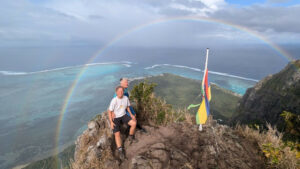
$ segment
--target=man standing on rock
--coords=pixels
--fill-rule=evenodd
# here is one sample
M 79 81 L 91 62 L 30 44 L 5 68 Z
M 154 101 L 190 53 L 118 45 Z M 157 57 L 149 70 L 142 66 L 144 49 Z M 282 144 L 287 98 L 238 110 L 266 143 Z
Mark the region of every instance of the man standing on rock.
M 120 158 L 123 159 L 124 157 L 124 151 L 121 144 L 122 143 L 120 134 L 120 130 L 121 122 L 129 125 L 130 127 L 129 136 L 129 140 L 131 143 L 135 139 L 134 136 L 136 125 L 137 124 L 135 116 L 132 114 L 130 108 L 129 109 L 130 104 L 129 100 L 127 96 L 124 96 L 124 88 L 120 86 L 119 85 L 116 89 L 116 93 L 117 97 L 115 97 L 112 99 L 108 110 L 110 123 L 112 129 L 115 137 L 115 141 L 120 155 Z M 130 116 L 126 115 L 126 110 L 128 111 Z

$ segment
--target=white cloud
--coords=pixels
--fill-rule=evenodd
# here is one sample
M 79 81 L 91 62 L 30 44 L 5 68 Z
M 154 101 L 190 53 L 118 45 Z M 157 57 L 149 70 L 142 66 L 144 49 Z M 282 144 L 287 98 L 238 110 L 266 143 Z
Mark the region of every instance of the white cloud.
M 171 6 L 169 7 L 176 9 L 190 12 L 191 13 L 203 15 L 205 15 L 201 9 L 192 7 L 188 7 L 182 4 L 174 3 L 173 3 L 169 5 Z
M 273 30 L 275 34 L 276 33 L 286 32 L 295 33 L 300 33 L 300 22 L 299 18 L 300 14 L 300 5 L 291 6 L 287 7 L 276 7 L 261 5 L 252 6 L 240 8 L 236 8 L 232 7 L 220 10 L 211 15 L 211 17 L 217 18 L 237 24 L 257 31 L 262 33 L 269 30 Z
M 272 3 L 285 3 L 290 1 L 292 0 L 267 0 L 267 2 Z
M 264 5 L 258 5 L 238 8 L 231 6 L 222 0 L 165 0 L 161 1 L 143 0 L 130 0 L 126 1 L 109 0 L 105 1 L 93 0 L 57 0 L 45 1 L 37 4 L 22 0 L 17 2 L 8 0 L 3 0 L 0 6 L 0 41 L 13 40 L 43 41 L 51 40 L 72 42 L 73 41 L 88 41 L 100 43 L 105 43 L 109 41 L 119 34 L 136 26 L 161 18 L 177 16 L 203 16 L 228 21 L 248 28 L 254 30 L 275 41 L 281 42 L 286 41 L 295 41 L 300 38 L 300 23 L 298 18 L 300 15 L 300 6 L 279 7 L 275 7 Z M 140 39 L 137 41 L 142 43 L 143 39 L 147 39 L 147 44 L 155 44 L 159 45 L 155 36 L 163 37 L 167 40 L 159 39 L 161 44 L 168 43 L 173 45 L 180 44 L 184 44 L 189 45 L 192 40 L 196 41 L 201 38 L 218 38 L 221 40 L 229 40 L 248 39 L 243 35 L 235 36 L 236 31 L 231 29 L 227 29 L 226 26 L 215 24 L 208 25 L 204 23 L 189 22 L 183 24 L 178 21 L 178 24 L 159 24 L 154 26 L 138 38 L 134 37 L 135 35 L 130 36 L 132 39 L 130 43 L 135 44 L 133 39 Z
M 209 9 L 211 9 L 212 12 L 217 10 L 224 6 L 226 3 L 224 0 L 198 0 L 201 2 L 206 5 Z

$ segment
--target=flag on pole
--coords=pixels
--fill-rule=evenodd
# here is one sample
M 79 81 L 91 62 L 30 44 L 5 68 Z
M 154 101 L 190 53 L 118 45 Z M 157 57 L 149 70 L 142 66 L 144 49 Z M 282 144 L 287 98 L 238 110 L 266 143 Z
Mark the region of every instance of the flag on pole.
M 205 68 L 202 83 L 202 101 L 196 115 L 196 120 L 197 124 L 201 124 L 199 125 L 205 124 L 210 113 L 209 108 L 209 103 L 211 99 L 211 93 L 210 84 L 208 78 L 208 71 L 207 67 L 208 59 L 209 49 L 207 49 L 206 57 Z

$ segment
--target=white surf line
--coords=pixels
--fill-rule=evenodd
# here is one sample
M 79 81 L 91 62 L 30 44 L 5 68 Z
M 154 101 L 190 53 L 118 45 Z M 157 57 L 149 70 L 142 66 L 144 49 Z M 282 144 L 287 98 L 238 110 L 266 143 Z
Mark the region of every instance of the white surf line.
M 20 72 L 6 71 L 0 71 L 0 74 L 5 75 L 24 75 L 28 73 L 25 72 Z
M 152 69 L 156 67 L 163 66 L 169 66 L 181 68 L 192 69 L 190 70 L 199 71 L 200 73 L 201 69 L 191 67 L 180 65 L 165 64 L 156 64 L 154 65 L 149 67 L 143 68 L 146 69 Z
M 130 82 L 136 80 L 140 80 L 153 77 L 158 76 L 164 76 L 164 74 L 157 74 L 159 75 L 155 75 L 141 76 L 128 78 L 128 79 Z
M 131 67 L 131 65 L 129 64 L 122 64 L 127 67 Z
M 230 77 L 246 80 L 258 82 L 260 80 L 249 78 L 243 77 L 230 74 L 226 73 L 212 71 L 208 71 L 208 73 L 214 74 L 217 75 Z
M 147 70 L 149 69 L 153 69 L 157 67 L 167 66 L 180 68 L 184 68 L 200 72 L 204 72 L 200 69 L 191 67 L 180 65 L 164 64 L 157 64 L 153 65 L 149 67 L 143 68 Z M 208 71 L 208 73 L 217 75 L 222 76 L 230 77 L 235 78 L 241 79 L 245 80 L 258 82 L 260 80 L 249 78 L 243 77 L 230 74 L 226 73 L 212 71 Z
M 41 73 L 57 71 L 62 70 L 68 69 L 81 67 L 86 66 L 94 66 L 99 65 L 116 64 L 122 64 L 122 65 L 127 67 L 131 67 L 131 62 L 127 61 L 122 61 L 120 62 L 105 62 L 93 63 L 80 65 L 70 66 L 65 67 L 57 68 L 46 70 L 37 71 L 33 72 L 22 72 L 6 71 L 0 71 L 0 74 L 5 75 L 28 75 Z

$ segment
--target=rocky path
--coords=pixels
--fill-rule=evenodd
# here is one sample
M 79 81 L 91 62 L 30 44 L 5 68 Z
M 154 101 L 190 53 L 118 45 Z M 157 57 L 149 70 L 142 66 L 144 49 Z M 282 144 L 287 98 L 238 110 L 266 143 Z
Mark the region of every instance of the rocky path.
M 119 168 L 189 168 L 239 168 L 244 169 L 249 168 L 264 168 L 264 161 L 258 153 L 257 148 L 251 141 L 246 140 L 239 136 L 232 133 L 231 129 L 224 126 L 206 126 L 202 132 L 197 131 L 197 126 L 193 126 L 186 124 L 174 124 L 172 125 L 163 127 L 163 126 L 157 128 L 151 127 L 145 127 L 149 133 L 145 134 L 137 131 L 137 137 L 139 141 L 129 146 L 128 141 L 125 141 L 126 155 L 128 159 L 123 162 Z

